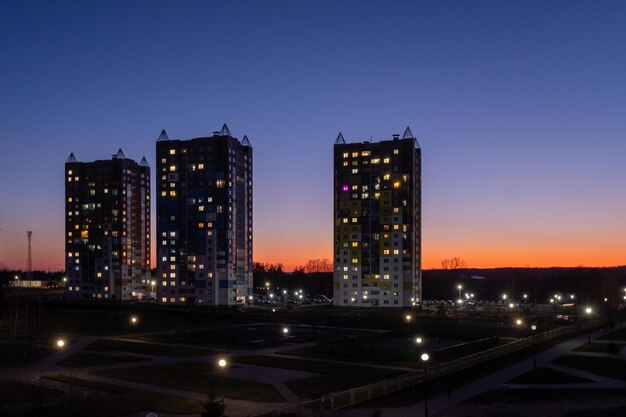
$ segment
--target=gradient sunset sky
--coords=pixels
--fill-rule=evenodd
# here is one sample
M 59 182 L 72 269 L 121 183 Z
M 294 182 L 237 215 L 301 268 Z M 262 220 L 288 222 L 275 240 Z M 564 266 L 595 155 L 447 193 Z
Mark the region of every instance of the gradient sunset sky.
M 626 2 L 622 1 L 310 1 L 2 1 L 0 10 L 0 263 L 12 268 L 26 268 L 27 230 L 33 230 L 33 268 L 57 270 L 64 268 L 64 162 L 72 151 L 80 162 L 108 158 L 121 147 L 130 159 L 146 158 L 155 167 L 155 141 L 162 128 L 177 139 L 207 136 L 226 122 L 237 138 L 247 134 L 254 149 L 254 261 L 283 262 L 288 270 L 313 258 L 332 258 L 332 156 L 334 139 L 341 130 L 348 142 L 388 139 L 410 126 L 423 148 L 423 267 L 437 268 L 442 258 L 460 256 L 472 267 L 525 266 L 609 266 L 626 264 Z

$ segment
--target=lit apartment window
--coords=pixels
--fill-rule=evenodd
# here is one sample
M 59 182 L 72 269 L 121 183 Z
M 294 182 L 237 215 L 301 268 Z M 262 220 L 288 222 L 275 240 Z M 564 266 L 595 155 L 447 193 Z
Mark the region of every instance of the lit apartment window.
M 352 155 L 352 157 L 358 157 L 359 153 L 358 155 L 358 152 L 353 152 Z
M 358 247 L 358 242 L 352 242 L 352 247 Z
M 343 153 L 343 158 L 348 158 L 349 154 L 350 153 Z M 71 174 L 71 171 L 70 172 Z
M 167 303 L 167 298 L 166 297 L 162 297 L 162 301 L 163 303 Z
M 393 153 L 395 154 L 399 154 L 399 150 L 398 149 L 394 149 Z
M 383 161 L 383 163 L 389 163 L 390 159 L 391 158 L 386 157 L 388 158 L 384 158 Z
M 176 171 L 176 165 L 170 165 L 169 168 L 169 170 L 173 172 L 174 171 Z
M 198 164 L 198 168 L 199 170 L 203 170 L 204 169 L 204 165 L 205 164 L 202 163 Z

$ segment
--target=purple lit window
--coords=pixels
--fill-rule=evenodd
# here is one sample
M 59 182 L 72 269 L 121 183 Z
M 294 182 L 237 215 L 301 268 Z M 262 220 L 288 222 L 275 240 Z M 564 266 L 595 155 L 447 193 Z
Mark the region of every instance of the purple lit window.
M 343 188 L 344 193 L 345 192 L 349 191 L 349 186 L 347 185 L 343 185 L 342 190 Z

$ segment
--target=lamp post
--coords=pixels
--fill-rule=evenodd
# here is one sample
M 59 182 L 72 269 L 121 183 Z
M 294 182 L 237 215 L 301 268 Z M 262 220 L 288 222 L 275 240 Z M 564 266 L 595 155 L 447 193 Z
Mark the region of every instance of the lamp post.
M 219 380 L 217 386 L 218 384 L 218 389 L 222 388 L 223 389 L 224 388 L 219 385 L 223 385 L 223 381 L 224 377 L 223 376 L 224 370 L 227 365 L 227 360 L 223 358 L 220 358 L 217 363 L 217 364 L 219 368 Z M 222 392 L 222 397 L 224 396 Z
M 138 322 L 138 317 L 134 315 L 130 317 L 130 321 L 131 325 L 136 325 Z
M 429 359 L 429 357 L 428 353 L 424 353 L 420 356 L 423 364 L 424 370 L 424 382 L 423 380 L 424 386 L 424 417 L 428 417 L 429 413 L 428 412 L 428 401 L 427 380 L 427 363 Z
M 461 291 L 463 287 L 460 283 L 458 286 L 457 284 L 458 294 L 458 300 L 461 300 Z
M 18 275 L 15 275 L 15 280 L 17 280 L 17 286 L 18 288 L 20 284 L 20 280 Z
M 533 361 L 533 369 L 536 369 L 536 357 L 535 338 L 535 334 L 537 327 L 534 323 L 533 325 L 531 325 L 532 337 L 532 341 Z
M 151 280 L 151 298 L 152 298 L 156 299 L 156 295 L 154 289 L 156 282 L 155 280 Z

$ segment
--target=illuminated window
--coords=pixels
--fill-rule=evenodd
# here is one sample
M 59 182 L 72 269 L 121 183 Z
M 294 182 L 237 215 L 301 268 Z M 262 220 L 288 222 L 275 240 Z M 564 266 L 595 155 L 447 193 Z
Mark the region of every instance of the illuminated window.
M 170 155 L 174 155 L 176 154 L 176 150 L 174 149 L 170 149 L 169 152 Z
M 353 264 L 358 264 L 358 259 L 356 258 L 352 258 L 351 261 Z
M 176 273 L 170 273 L 170 278 L 176 278 Z
M 359 153 L 358 155 L 358 152 L 353 152 L 352 155 L 352 157 L 358 157 Z
M 389 180 L 390 178 L 390 174 L 384 174 L 383 179 L 384 180 Z
M 352 247 L 358 247 L 358 242 L 352 242 Z
M 348 166 L 348 161 L 344 161 L 343 164 L 343 166 Z
M 171 190 L 169 193 L 169 194 L 171 197 L 175 197 L 176 196 L 176 192 L 175 190 Z
M 370 151 L 362 151 L 361 155 L 364 156 L 368 156 L 370 155 Z
M 352 174 L 357 174 L 358 172 L 358 168 L 354 168 L 353 170 L 352 168 Z
M 176 261 L 176 257 L 175 256 L 171 256 L 170 258 L 170 262 L 174 262 Z
M 344 280 L 347 280 L 349 276 L 346 274 L 344 274 L 343 277 Z
M 389 163 L 390 159 L 388 158 L 384 158 L 383 161 L 383 163 Z
M 343 153 L 343 158 L 348 158 L 349 154 L 350 153 Z
M 393 153 L 395 154 L 399 154 L 399 150 L 398 149 L 394 149 Z
M 176 165 L 170 165 L 169 170 L 172 171 L 176 171 Z
M 203 210 L 204 212 L 205 206 L 202 205 L 198 207 L 198 211 L 202 212 Z
M 175 270 L 176 269 L 176 265 L 170 265 L 170 270 Z
M 73 174 L 72 170 L 68 170 L 68 175 L 72 175 Z
M 176 301 L 175 297 L 171 297 L 170 300 L 170 302 L 174 303 Z
M 389 249 L 385 249 L 383 252 L 384 255 L 388 255 L 390 254 L 390 250 Z
M 203 170 L 204 169 L 204 165 L 205 164 L 202 163 L 198 164 L 198 168 L 199 170 Z
M 372 165 L 373 164 L 376 164 L 380 163 L 380 158 L 375 158 L 371 160 Z
M 352 219 L 352 223 L 356 223 L 358 220 L 358 218 L 354 217 Z
M 398 181 L 394 182 L 393 186 L 394 188 L 398 188 L 400 187 L 400 183 L 401 182 Z
M 103 277 L 102 276 L 102 273 L 100 272 L 99 272 L 95 275 L 99 278 Z
M 398 249 L 394 249 L 393 253 L 395 254 L 393 255 L 398 255 L 399 254 L 399 250 Z
M 162 301 L 163 303 L 167 303 L 167 298 L 166 297 L 162 297 Z
M 204 222 L 199 222 L 198 224 L 198 228 L 203 229 L 205 225 Z
M 162 196 L 166 196 L 167 194 L 167 192 L 166 191 L 162 191 L 161 194 Z
M 389 280 L 389 276 L 390 275 L 386 274 L 384 275 L 383 276 L 384 281 L 385 280 Z

